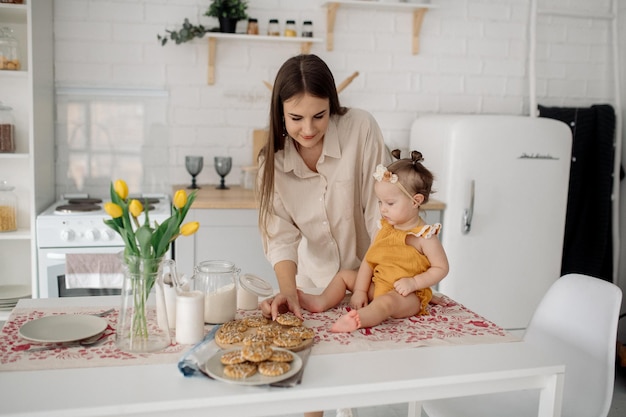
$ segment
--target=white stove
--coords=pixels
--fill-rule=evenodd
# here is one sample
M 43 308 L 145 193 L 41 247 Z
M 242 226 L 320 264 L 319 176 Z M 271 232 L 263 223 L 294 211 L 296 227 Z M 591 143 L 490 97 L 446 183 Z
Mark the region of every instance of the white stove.
M 37 237 L 39 292 L 38 296 L 43 298 L 48 297 L 90 295 L 102 295 L 107 293 L 102 291 L 74 291 L 70 294 L 63 294 L 63 284 L 65 277 L 65 255 L 69 253 L 91 254 L 110 253 L 117 253 L 122 251 L 124 247 L 123 241 L 119 235 L 105 224 L 103 220 L 111 218 L 104 210 L 104 204 L 111 199 L 94 198 L 84 194 L 76 194 L 64 196 L 45 210 L 37 217 L 36 226 Z M 150 224 L 154 226 L 155 221 L 160 224 L 171 216 L 171 201 L 168 195 L 160 194 L 143 194 L 128 196 L 140 200 L 148 212 Z M 144 222 L 145 212 L 139 218 L 140 225 Z

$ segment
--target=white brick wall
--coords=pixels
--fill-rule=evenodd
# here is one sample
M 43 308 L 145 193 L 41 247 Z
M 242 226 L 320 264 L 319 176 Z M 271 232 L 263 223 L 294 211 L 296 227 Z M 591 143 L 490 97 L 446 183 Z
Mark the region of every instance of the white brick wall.
M 168 164 L 150 172 L 137 187 L 160 189 L 174 183 L 187 183 L 190 179 L 184 168 L 185 154 L 205 155 L 205 168 L 198 178 L 201 183 L 218 182 L 211 158 L 217 154 L 234 156 L 234 167 L 226 182 L 239 182 L 240 167 L 252 163 L 251 137 L 253 129 L 266 127 L 270 94 L 263 81 L 273 82 L 276 71 L 285 59 L 300 52 L 298 44 L 218 40 L 215 85 L 207 85 L 208 48 L 206 38 L 181 45 L 169 43 L 163 48 L 155 37 L 166 29 L 176 29 L 185 17 L 211 27 L 217 22 L 203 15 L 210 0 L 55 0 L 55 68 L 57 88 L 92 87 L 165 91 L 166 118 L 143 129 L 144 140 L 153 158 L 161 152 Z M 342 104 L 367 109 L 378 119 L 390 147 L 407 148 L 410 123 L 424 113 L 494 113 L 529 114 L 528 69 L 528 46 L 529 0 L 431 0 L 438 7 L 426 13 L 421 33 L 420 55 L 411 55 L 411 13 L 350 8 L 340 8 L 336 18 L 334 51 L 326 51 L 325 42 L 314 44 L 311 51 L 327 61 L 339 83 L 355 71 L 361 73 L 341 95 Z M 576 106 L 613 102 L 614 86 L 612 79 L 611 33 L 608 21 L 542 16 L 538 17 L 537 94 L 539 104 Z M 120 158 L 114 158 L 104 167 L 73 148 L 72 126 L 68 126 L 66 111 L 59 111 L 56 139 L 58 145 L 57 180 L 59 194 L 79 188 L 102 195 L 102 185 L 126 172 L 119 164 Z M 263 34 L 269 18 L 296 19 L 298 25 L 307 18 L 314 21 L 315 37 L 326 38 L 326 11 L 321 0 L 250 0 L 249 15 L 258 19 Z M 538 0 L 541 7 L 600 12 L 610 10 L 610 0 Z M 101 177 L 79 181 L 67 166 L 74 157 Z M 168 139 L 153 143 L 154 131 Z M 240 22 L 239 31 L 244 30 L 245 22 Z M 154 164 L 143 160 L 145 167 Z

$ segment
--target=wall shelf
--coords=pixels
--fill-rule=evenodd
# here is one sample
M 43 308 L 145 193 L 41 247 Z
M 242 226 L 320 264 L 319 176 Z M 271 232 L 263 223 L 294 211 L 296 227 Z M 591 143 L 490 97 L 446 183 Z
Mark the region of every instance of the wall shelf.
M 313 43 L 321 43 L 323 40 L 319 38 L 297 37 L 274 36 L 260 35 L 236 34 L 223 33 L 215 32 L 207 33 L 209 47 L 208 60 L 208 84 L 212 86 L 215 82 L 215 70 L 217 43 L 217 39 L 226 40 L 262 41 L 269 42 L 296 43 L 300 44 L 301 53 L 306 54 L 310 53 L 310 49 Z
M 419 36 L 425 13 L 429 9 L 438 7 L 429 3 L 385 2 L 376 1 L 338 0 L 324 3 L 323 6 L 327 6 L 327 25 L 326 48 L 329 52 L 334 49 L 334 30 L 337 10 L 341 8 L 354 8 L 393 11 L 412 11 L 413 15 L 412 36 L 412 54 L 419 54 Z

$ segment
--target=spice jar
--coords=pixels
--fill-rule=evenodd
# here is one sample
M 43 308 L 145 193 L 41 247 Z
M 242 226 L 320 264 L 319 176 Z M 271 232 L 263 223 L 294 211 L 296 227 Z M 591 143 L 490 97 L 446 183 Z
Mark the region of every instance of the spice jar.
M 302 31 L 302 37 L 310 37 L 310 38 L 314 37 L 313 30 L 313 22 L 308 20 L 303 22 Z
M 0 102 L 0 153 L 11 153 L 15 152 L 14 127 L 14 122 L 12 112 L 12 108 L 7 106 Z
M 17 230 L 17 198 L 13 192 L 14 188 L 13 186 L 9 186 L 6 181 L 0 181 L 0 232 L 8 232 Z
M 295 20 L 287 20 L 286 23 L 284 32 L 284 36 L 289 37 L 296 37 L 297 35 L 295 23 Z
M 13 29 L 6 27 L 2 27 L 0 30 L 0 70 L 19 70 L 21 65 L 20 63 L 18 51 L 18 45 L 17 41 L 13 35 Z
M 271 36 L 280 36 L 280 32 L 279 23 L 278 19 L 271 19 L 269 20 L 268 31 L 268 35 Z
M 255 18 L 248 18 L 247 34 L 252 35 L 258 35 L 259 33 L 258 20 Z

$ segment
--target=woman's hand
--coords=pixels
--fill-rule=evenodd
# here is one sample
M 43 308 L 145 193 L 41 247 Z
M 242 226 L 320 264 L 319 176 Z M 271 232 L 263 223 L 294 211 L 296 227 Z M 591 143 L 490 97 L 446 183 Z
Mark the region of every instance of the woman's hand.
M 303 320 L 300 304 L 297 295 L 298 294 L 288 295 L 279 292 L 275 297 L 264 300 L 260 303 L 260 308 L 264 317 L 275 320 L 278 315 L 290 311 Z

